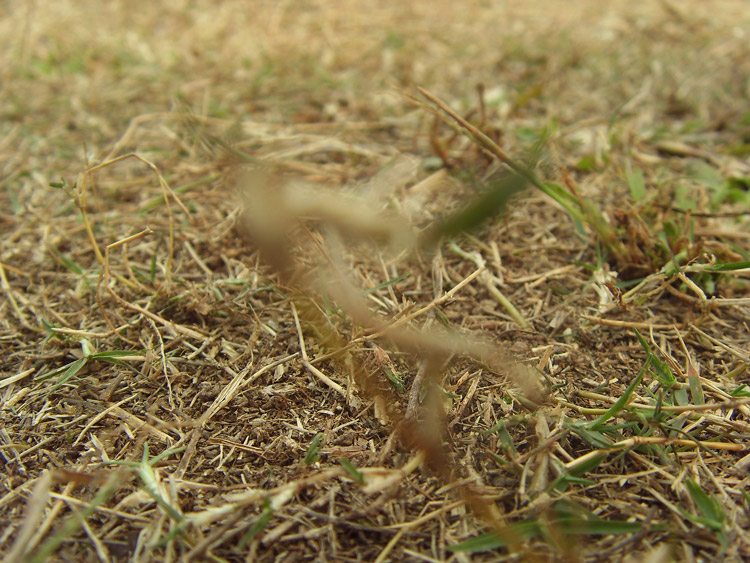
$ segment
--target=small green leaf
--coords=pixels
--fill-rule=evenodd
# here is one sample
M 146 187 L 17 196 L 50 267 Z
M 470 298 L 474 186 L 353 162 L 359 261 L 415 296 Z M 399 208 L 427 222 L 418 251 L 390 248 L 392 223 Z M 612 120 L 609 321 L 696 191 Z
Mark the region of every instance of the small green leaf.
M 447 316 L 438 306 L 432 309 L 436 315 L 443 325 L 450 329 L 452 328 L 452 324 L 450 320 Z
M 148 461 L 152 466 L 158 463 L 164 459 L 175 454 L 183 452 L 186 448 L 186 446 L 180 446 L 182 447 L 173 448 L 166 450 L 160 454 L 149 459 Z
M 640 169 L 636 168 L 634 171 L 626 174 L 626 181 L 630 192 L 631 198 L 634 202 L 642 201 L 646 196 L 646 190 L 643 173 Z
M 607 454 L 603 452 L 593 456 L 585 461 L 565 472 L 552 482 L 548 488 L 549 491 L 562 491 L 566 490 L 569 484 L 589 485 L 594 483 L 593 480 L 580 478 L 580 475 L 593 470 L 597 467 L 607 458 Z
M 496 462 L 501 466 L 505 466 L 510 462 L 507 460 L 503 457 L 493 452 L 490 452 L 490 453 Z
M 583 156 L 576 165 L 576 168 L 581 171 L 588 172 L 596 169 L 596 156 L 589 154 Z
M 63 366 L 56 368 L 37 377 L 35 381 L 43 381 L 57 376 L 62 374 L 60 378 L 52 388 L 51 392 L 56 390 L 71 378 L 78 374 L 87 363 L 92 360 L 102 361 L 118 365 L 124 365 L 139 374 L 138 370 L 129 365 L 119 361 L 118 358 L 144 354 L 145 350 L 133 351 L 122 350 L 91 353 L 92 347 L 90 343 L 86 344 L 82 340 L 83 357 Z
M 514 455 L 518 453 L 514 445 L 512 438 L 508 432 L 504 422 L 501 421 L 497 424 L 502 425 L 497 429 L 497 433 L 502 447 L 506 452 L 510 452 Z
M 72 364 L 66 364 L 66 365 L 56 368 L 41 375 L 35 378 L 36 381 L 44 381 L 52 378 L 66 371 Z
M 690 185 L 676 185 L 674 196 L 674 200 L 678 209 L 685 210 L 695 210 L 697 207 L 697 202 L 695 198 L 691 197 Z
M 693 179 L 706 186 L 709 192 L 713 192 L 711 196 L 711 205 L 714 207 L 726 200 L 729 192 L 729 182 L 724 178 L 720 172 L 710 165 L 700 160 L 697 160 L 690 163 L 688 167 L 688 173 L 692 175 Z
M 571 519 L 567 521 L 561 520 L 563 530 L 569 534 L 598 535 L 610 535 L 636 533 L 641 530 L 641 524 L 634 522 L 611 520 L 593 518 L 591 519 Z
M 184 517 L 178 508 L 173 507 L 162 497 L 159 485 L 159 481 L 156 473 L 154 467 L 159 461 L 171 455 L 184 451 L 186 447 L 173 448 L 162 453 L 152 458 L 150 457 L 148 442 L 144 442 L 142 457 L 140 462 L 121 460 L 109 461 L 108 464 L 125 466 L 129 468 L 137 474 L 144 489 L 152 498 L 171 518 L 177 522 L 184 522 Z
M 688 395 L 687 389 L 682 387 L 674 390 L 674 397 L 675 403 L 679 406 L 685 406 L 690 403 L 690 399 Z
M 569 474 L 564 474 L 559 477 L 548 487 L 548 491 L 552 492 L 552 491 L 561 493 L 566 491 L 569 485 L 579 485 L 583 487 L 589 486 L 595 484 L 594 480 L 577 477 Z
M 72 339 L 62 333 L 61 333 L 54 330 L 55 328 L 59 328 L 59 325 L 55 323 L 49 323 L 46 319 L 42 318 L 41 321 L 43 328 L 47 334 L 45 338 L 43 344 L 54 338 L 63 341 L 68 341 Z
M 83 357 L 87 358 L 91 358 L 95 353 L 95 349 L 93 345 L 90 341 L 86 339 L 82 339 L 80 342 L 82 349 Z
M 541 132 L 537 129 L 529 127 L 519 127 L 515 132 L 517 139 L 528 144 L 532 144 L 538 141 L 542 137 Z

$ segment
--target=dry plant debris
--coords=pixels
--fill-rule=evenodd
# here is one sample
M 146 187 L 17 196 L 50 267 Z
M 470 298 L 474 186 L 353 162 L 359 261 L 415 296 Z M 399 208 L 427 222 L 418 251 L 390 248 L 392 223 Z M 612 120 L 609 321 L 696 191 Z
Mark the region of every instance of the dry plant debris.
M 367 8 L 350 0 L 112 3 L 60 1 L 46 5 L 11 0 L 0 23 L 0 343 L 0 552 L 6 561 L 548 561 L 741 561 L 750 558 L 748 315 L 750 152 L 750 14 L 740 0 L 625 2 L 381 2 Z

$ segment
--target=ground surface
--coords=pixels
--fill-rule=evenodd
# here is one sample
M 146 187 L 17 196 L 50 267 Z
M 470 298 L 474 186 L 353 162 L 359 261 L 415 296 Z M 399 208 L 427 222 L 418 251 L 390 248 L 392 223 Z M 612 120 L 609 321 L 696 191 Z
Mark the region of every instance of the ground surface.
M 747 443 L 750 436 L 748 377 L 750 125 L 750 15 L 745 2 L 390 2 L 312 1 L 199 2 L 6 2 L 0 24 L 0 345 L 0 549 L 9 561 L 287 561 L 650 560 L 738 561 L 750 558 Z M 512 201 L 506 214 L 434 245 L 421 242 L 480 193 L 491 193 L 504 167 L 416 87 L 423 87 L 489 136 L 510 160 L 530 166 L 546 194 L 532 186 Z

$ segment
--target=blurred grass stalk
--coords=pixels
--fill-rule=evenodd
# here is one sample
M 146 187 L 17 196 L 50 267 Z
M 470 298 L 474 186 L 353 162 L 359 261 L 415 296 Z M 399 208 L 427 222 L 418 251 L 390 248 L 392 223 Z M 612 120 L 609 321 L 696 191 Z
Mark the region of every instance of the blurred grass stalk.
M 560 204 L 573 219 L 579 232 L 584 235 L 583 224 L 588 224 L 610 250 L 618 263 L 623 263 L 627 255 L 627 251 L 615 232 L 596 205 L 579 194 L 570 192 L 557 184 L 541 182 L 531 169 L 515 161 L 489 137 L 458 114 L 439 98 L 423 88 L 418 88 L 419 92 L 434 105 L 428 105 L 415 98 L 411 97 L 416 102 L 438 116 L 448 125 L 464 135 L 509 167 L 514 174 L 504 188 L 515 193 L 521 189 L 526 182 L 536 187 Z M 486 197 L 491 201 L 492 197 L 499 199 L 498 194 L 492 195 L 492 189 Z M 521 184 L 516 191 L 510 187 Z M 497 206 L 506 203 L 507 199 L 502 202 L 498 201 Z

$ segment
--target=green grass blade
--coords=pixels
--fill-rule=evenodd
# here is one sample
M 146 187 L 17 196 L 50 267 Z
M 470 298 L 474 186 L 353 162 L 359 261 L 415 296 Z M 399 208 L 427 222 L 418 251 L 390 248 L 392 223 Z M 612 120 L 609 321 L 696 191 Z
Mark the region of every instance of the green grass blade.
M 61 377 L 56 383 L 53 388 L 52 391 L 56 390 L 72 377 L 76 375 L 86 364 L 88 362 L 88 358 L 84 357 L 73 362 L 67 366 L 67 368 Z
M 192 182 L 173 188 L 172 192 L 176 194 L 183 194 L 203 185 L 209 184 L 217 179 L 221 176 L 217 174 L 213 174 L 209 175 L 206 175 Z M 146 214 L 165 203 L 164 195 L 160 195 L 151 199 L 143 205 L 139 212 L 140 217 Z
M 507 546 L 507 541 L 496 532 L 487 532 L 466 540 L 448 548 L 452 552 L 474 553 L 488 551 Z M 541 535 L 541 527 L 537 521 L 528 521 L 514 524 L 508 526 L 503 529 L 503 536 L 510 536 L 518 538 L 521 541 L 525 541 Z
M 662 385 L 668 389 L 676 382 L 676 379 L 665 362 L 661 361 L 653 352 L 650 346 L 638 330 L 633 328 L 637 338 L 647 354 L 647 357 L 656 373 L 656 377 Z
M 580 204 L 577 199 L 560 185 L 553 183 L 545 183 L 538 186 L 542 191 L 561 205 L 566 211 L 573 221 L 576 231 L 580 235 L 585 237 L 587 234 L 584 225 L 584 216 L 580 208 Z
M 488 219 L 500 216 L 505 210 L 511 198 L 526 189 L 528 183 L 526 178 L 517 173 L 510 173 L 500 178 L 491 181 L 487 190 L 462 209 L 438 221 L 426 229 L 420 238 L 419 247 L 423 249 L 428 249 L 432 247 L 445 237 L 450 238 L 467 231 L 473 230 Z
M 619 412 L 626 406 L 635 390 L 641 382 L 643 377 L 651 363 L 651 359 L 649 356 L 634 380 L 631 383 L 621 397 L 616 401 L 614 405 L 595 421 L 589 425 L 589 429 L 597 429 L 605 422 L 616 415 Z
M 691 396 L 694 404 L 701 405 L 705 403 L 705 398 L 699 376 L 692 364 L 688 368 L 688 380 Z
M 306 465 L 310 465 L 318 461 L 321 447 L 324 445 L 325 441 L 324 435 L 322 432 L 315 435 L 307 451 L 303 461 Z
M 505 425 L 501 420 L 501 425 L 497 430 L 497 434 L 501 444 L 501 446 L 505 451 L 511 453 L 514 457 L 518 453 L 513 442 L 513 440 Z
M 241 539 L 238 546 L 241 549 L 264 529 L 273 516 L 273 509 L 268 499 L 265 499 L 263 505 L 263 511 L 259 517 Z
M 580 478 L 580 476 L 596 468 L 608 457 L 607 453 L 603 452 L 593 456 L 578 465 L 566 471 L 551 483 L 547 489 L 549 491 L 565 491 L 569 484 L 589 485 L 595 483 L 592 480 Z
M 722 272 L 750 269 L 750 262 L 737 262 L 735 263 L 717 264 L 703 268 L 705 271 Z
M 340 458 L 339 461 L 340 464 L 354 481 L 360 484 L 364 483 L 364 477 L 362 473 L 352 464 L 352 462 L 345 458 Z
M 180 446 L 182 447 L 173 448 L 165 451 L 160 454 L 149 459 L 148 462 L 152 466 L 169 456 L 180 453 L 186 449 L 186 446 Z
M 405 390 L 402 374 L 396 373 L 387 368 L 384 368 L 385 373 L 387 378 L 395 390 L 400 393 L 403 393 Z
M 70 540 L 72 536 L 80 526 L 83 521 L 94 514 L 99 506 L 103 505 L 115 492 L 120 485 L 120 481 L 114 473 L 99 490 L 91 501 L 84 509 L 67 519 L 62 528 L 46 540 L 39 548 L 39 550 L 27 559 L 28 563 L 43 563 L 53 556 L 63 542 Z
M 594 448 L 599 449 L 607 449 L 612 447 L 612 442 L 608 440 L 605 436 L 596 429 L 596 430 L 590 425 L 572 424 L 567 426 L 577 435 Z
M 703 491 L 699 484 L 692 479 L 688 478 L 685 482 L 688 490 L 696 505 L 703 515 L 703 523 L 717 531 L 723 530 L 723 523 L 726 518 L 717 500 Z
M 60 264 L 70 271 L 78 275 L 82 275 L 84 271 L 77 263 L 65 256 L 61 253 L 54 247 L 50 246 L 49 248 Z
M 612 535 L 636 533 L 640 531 L 642 527 L 641 523 L 623 521 L 609 520 L 594 518 L 590 519 L 573 518 L 569 519 L 562 519 L 558 521 L 565 534 L 598 535 Z
M 64 372 L 69 369 L 72 363 L 54 369 L 43 374 L 35 378 L 35 381 L 44 381 L 52 378 Z
M 542 535 L 545 528 L 559 531 L 566 535 L 617 535 L 637 533 L 642 529 L 641 523 L 594 518 L 572 517 L 563 517 L 544 522 L 544 526 L 536 520 L 522 522 L 505 527 L 499 532 L 487 532 L 448 548 L 451 552 L 474 553 L 488 551 L 507 546 L 508 542 L 503 538 L 512 536 L 520 541 L 526 541 Z
M 408 278 L 410 274 L 405 272 L 404 274 L 368 289 L 363 291 L 364 296 L 388 287 L 395 284 Z

